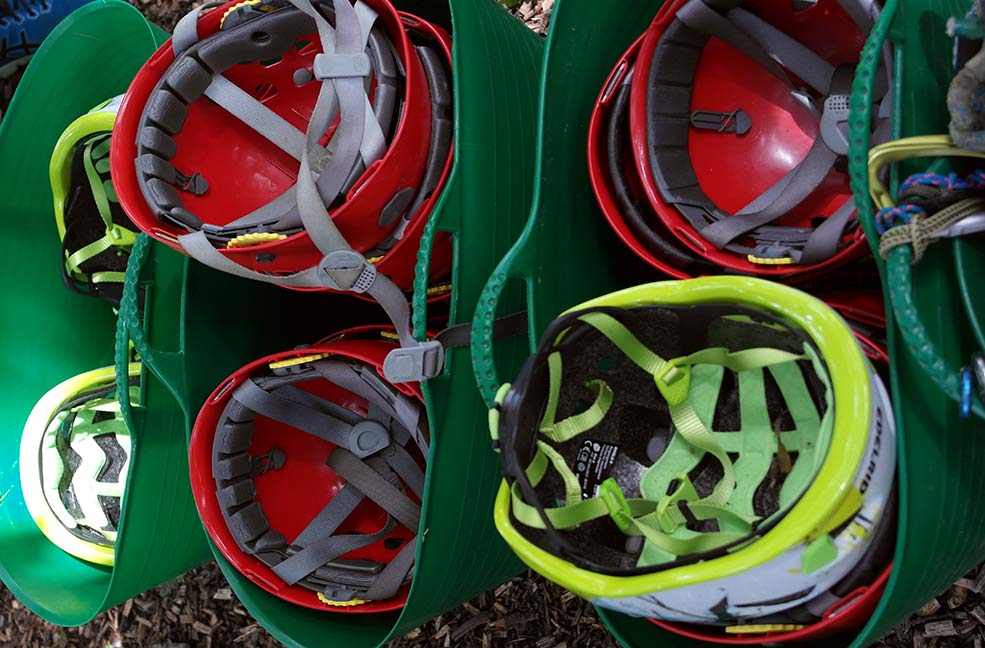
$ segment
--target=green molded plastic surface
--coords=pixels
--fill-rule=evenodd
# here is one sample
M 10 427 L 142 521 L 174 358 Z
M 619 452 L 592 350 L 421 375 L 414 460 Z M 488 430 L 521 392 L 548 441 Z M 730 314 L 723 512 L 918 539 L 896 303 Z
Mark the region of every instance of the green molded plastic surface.
M 474 373 L 485 403 L 491 407 L 502 379 L 511 379 L 518 371 L 504 372 L 503 343 L 492 339 L 491 321 L 512 311 L 499 301 L 505 287 L 515 280 L 523 281 L 528 312 L 529 332 L 525 353 L 532 353 L 542 332 L 559 313 L 581 302 L 616 289 L 662 278 L 643 264 L 616 239 L 598 206 L 588 176 L 587 133 L 593 107 L 608 74 L 631 43 L 642 33 L 664 0 L 622 0 L 608 3 L 604 12 L 591 0 L 558 0 L 552 15 L 541 78 L 538 118 L 536 174 L 532 207 L 522 235 L 490 276 L 475 313 L 471 347 Z
M 397 1 L 396 6 L 453 29 L 454 82 L 456 103 L 455 160 L 451 176 L 428 226 L 420 257 L 425 260 L 438 231 L 451 232 L 455 248 L 450 324 L 470 321 L 487 277 L 521 231 L 531 202 L 534 155 L 532 122 L 543 43 L 492 0 Z M 403 613 L 373 615 L 337 613 L 299 608 L 263 591 L 232 568 L 213 545 L 215 558 L 239 599 L 255 618 L 281 642 L 289 646 L 339 645 L 348 648 L 378 646 L 521 571 L 521 565 L 496 532 L 489 514 L 499 479 L 498 460 L 488 440 L 485 406 L 476 389 L 467 351 L 450 350 L 445 373 L 424 385 L 432 437 L 414 583 Z M 355 324 L 384 321 L 384 313 L 375 305 L 348 297 L 294 292 L 225 275 L 179 257 L 164 247 L 141 238 L 131 259 L 124 299 L 134 301 L 141 268 L 156 263 L 153 274 L 184 275 L 180 289 L 160 296 L 156 282 L 147 295 L 152 314 L 141 323 L 134 307 L 121 310 L 121 335 L 131 337 L 147 364 L 172 391 L 188 415 L 186 432 L 211 391 L 239 367 L 267 354 L 313 342 L 326 335 Z M 423 331 L 427 316 L 425 261 L 420 262 L 414 304 L 416 330 Z M 176 327 L 153 316 L 155 306 L 179 322 Z M 516 363 L 527 355 L 525 344 L 516 346 Z M 517 311 L 523 306 L 518 299 L 507 305 Z
M 610 11 L 600 13 L 592 0 L 558 0 L 552 18 L 542 80 L 538 143 L 538 169 L 533 210 L 524 233 L 490 279 L 475 317 L 472 345 L 474 370 L 488 405 L 501 383 L 497 370 L 499 352 L 485 327 L 497 313 L 497 296 L 510 279 L 524 279 L 530 310 L 530 351 L 542 331 L 558 313 L 590 297 L 651 279 L 644 270 L 623 269 L 630 254 L 608 246 L 609 237 L 591 191 L 585 161 L 587 126 L 592 106 L 611 67 L 657 12 L 661 0 L 613 2 Z M 887 593 L 869 624 L 859 634 L 825 639 L 819 646 L 869 645 L 985 557 L 985 514 L 977 504 L 985 495 L 985 479 L 973 458 L 985 453 L 985 440 L 975 422 L 959 422 L 956 408 L 925 379 L 891 327 L 890 342 L 894 357 L 893 378 L 900 457 L 900 534 L 894 571 Z M 897 136 L 946 132 L 947 118 L 944 96 L 950 76 L 950 45 L 944 31 L 946 17 L 964 12 L 967 2 L 926 0 L 888 0 L 885 13 L 866 47 L 853 98 L 852 145 L 852 182 L 868 234 L 873 235 L 866 171 L 872 89 L 881 43 L 890 35 L 898 57 Z M 954 331 L 954 312 L 964 312 L 959 285 L 953 278 L 954 256 L 946 245 L 933 246 L 921 266 L 917 289 L 931 332 Z M 600 616 L 622 645 L 635 648 L 700 646 L 705 644 L 665 632 L 647 621 L 599 609 Z M 964 325 L 960 336 L 950 333 L 944 351 L 951 358 L 967 358 L 976 340 Z M 965 253 L 968 263 L 982 264 L 981 257 Z M 933 569 L 927 569 L 927 556 L 935 556 Z
M 855 644 L 868 645 L 985 558 L 985 509 L 980 505 L 985 493 L 985 476 L 977 459 L 985 452 L 982 420 L 961 421 L 955 403 L 943 396 L 921 369 L 902 339 L 891 309 L 887 309 L 892 385 L 898 437 L 901 508 L 895 566 L 881 604 Z M 867 163 L 869 110 L 877 56 L 882 43 L 888 39 L 897 52 L 897 99 L 895 129 L 897 137 L 946 133 L 948 123 L 945 96 L 951 76 L 951 44 L 944 31 L 947 18 L 965 12 L 968 2 L 932 0 L 889 0 L 881 21 L 866 47 L 863 64 L 870 72 L 857 75 L 852 102 L 850 171 L 863 226 L 874 248 L 877 241 L 868 184 Z M 981 343 L 971 330 L 962 298 L 962 286 L 980 281 L 981 274 L 955 277 L 955 262 L 965 256 L 969 268 L 982 266 L 981 252 L 964 240 L 934 244 L 913 272 L 913 296 L 923 322 L 942 355 L 954 366 L 960 366 Z M 927 170 L 928 159 L 901 164 L 893 173 L 894 187 L 900 177 Z M 885 286 L 888 278 L 880 258 L 879 265 Z M 932 570 L 927 568 L 929 556 L 934 556 Z
M 0 578 L 25 605 L 48 621 L 68 625 L 84 623 L 102 611 L 206 561 L 209 555 L 187 484 L 186 452 L 173 432 L 183 430 L 173 400 L 152 375 L 142 377 L 142 407 L 127 415 L 133 430 L 134 449 L 121 519 L 115 569 L 92 566 L 64 553 L 42 536 L 25 507 L 19 476 L 19 441 L 24 423 L 37 400 L 53 386 L 74 375 L 113 363 L 114 313 L 104 302 L 70 293 L 63 284 L 59 268 L 61 261 L 48 176 L 49 160 L 57 138 L 70 122 L 105 99 L 124 92 L 137 70 L 167 35 L 147 22 L 135 8 L 116 0 L 98 0 L 76 11 L 54 30 L 32 59 L 0 127 L 0 201 L 8 224 L 0 268 L 7 306 L 0 310 L 0 330 L 7 341 L 0 357 Z

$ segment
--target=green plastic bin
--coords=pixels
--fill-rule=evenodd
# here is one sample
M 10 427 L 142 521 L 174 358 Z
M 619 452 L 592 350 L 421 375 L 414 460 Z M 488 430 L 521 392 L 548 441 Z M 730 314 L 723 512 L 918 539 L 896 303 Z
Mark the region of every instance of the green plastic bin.
M 414 303 L 415 330 L 420 335 L 430 317 L 446 307 L 426 304 L 426 260 L 438 230 L 452 233 L 454 256 L 449 324 L 469 323 L 488 275 L 522 230 L 530 206 L 534 165 L 534 107 L 543 43 L 493 0 L 396 1 L 396 6 L 452 29 L 456 110 L 455 161 L 448 184 L 432 216 L 422 245 Z M 299 608 L 269 594 L 236 572 L 213 545 L 214 556 L 237 596 L 256 619 L 281 642 L 289 646 L 379 646 L 522 571 L 520 563 L 497 534 L 489 514 L 499 479 L 498 460 L 488 440 L 485 406 L 475 386 L 468 349 L 452 349 L 447 357 L 444 374 L 427 382 L 424 387 L 432 437 L 414 582 L 403 612 L 375 615 L 337 613 Z M 221 274 L 142 237 L 131 258 L 120 321 L 117 366 L 125 362 L 127 336 L 132 338 L 145 363 L 162 379 L 188 415 L 186 430 L 213 389 L 236 369 L 264 355 L 308 343 L 355 323 L 382 322 L 386 317 L 377 306 L 345 296 L 294 292 Z M 508 369 L 516 371 L 527 353 L 526 340 L 518 340 Z M 145 288 L 150 307 L 141 322 L 135 307 L 138 288 Z M 184 276 L 179 285 L 160 290 L 156 276 Z M 169 324 L 158 319 L 154 309 L 176 315 Z M 506 305 L 514 312 L 523 306 L 519 293 Z
M 56 141 L 68 123 L 105 99 L 123 92 L 139 67 L 167 35 L 147 22 L 135 8 L 116 0 L 97 0 L 72 14 L 55 29 L 35 55 L 22 80 L 0 128 L 0 210 L 7 223 L 0 268 L 6 301 L 0 312 L 0 331 L 5 339 L 0 364 L 0 578 L 27 607 L 49 621 L 65 625 L 84 624 L 100 612 L 206 561 L 210 555 L 195 512 L 188 482 L 183 422 L 173 400 L 154 377 L 145 371 L 141 381 L 141 407 L 125 412 L 133 434 L 133 450 L 119 530 L 114 569 L 87 564 L 61 551 L 41 534 L 26 509 L 20 485 L 19 445 L 22 428 L 35 402 L 54 385 L 81 372 L 113 364 L 114 312 L 103 302 L 71 293 L 64 287 L 60 271 L 61 251 L 54 219 L 48 165 Z
M 525 288 L 529 311 L 529 353 L 533 351 L 542 332 L 558 314 L 588 298 L 655 279 L 652 273 L 628 266 L 629 252 L 614 242 L 591 190 L 586 161 L 587 129 L 593 105 L 605 80 L 617 60 L 655 15 L 663 0 L 627 0 L 611 3 L 604 12 L 591 0 L 558 0 L 552 18 L 543 73 L 538 124 L 538 169 L 532 214 L 520 239 L 491 276 L 476 314 L 472 347 L 474 370 L 485 400 L 491 406 L 497 387 L 516 374 L 497 370 L 500 352 L 484 325 L 508 310 L 497 303 L 503 287 L 519 281 Z M 869 624 L 856 636 L 830 638 L 818 643 L 824 647 L 869 645 L 985 557 L 985 478 L 976 459 L 985 455 L 985 438 L 980 421 L 959 422 L 956 407 L 939 393 L 900 344 L 898 329 L 889 327 L 898 436 L 901 509 L 895 567 L 885 595 Z M 944 97 L 950 77 L 950 43 L 944 32 L 946 18 L 966 11 L 968 2 L 925 0 L 890 0 L 866 47 L 856 83 L 851 137 L 853 186 L 867 232 L 873 234 L 866 173 L 872 88 L 882 43 L 889 37 L 897 52 L 897 135 L 946 132 L 947 116 Z M 921 264 L 917 291 L 932 332 L 953 331 L 956 324 L 953 314 L 965 312 L 949 244 L 939 244 Z M 623 646 L 679 648 L 708 645 L 663 631 L 647 621 L 600 609 L 600 617 Z M 962 325 L 961 335 L 951 335 L 945 352 L 952 358 L 966 358 L 977 342 L 969 327 Z
M 985 558 L 985 478 L 977 459 L 985 455 L 984 426 L 980 419 L 959 420 L 957 405 L 942 394 L 921 368 L 902 339 L 892 309 L 887 309 L 891 372 L 898 435 L 901 515 L 895 567 L 882 603 L 856 643 L 861 646 L 872 642 Z M 857 75 L 852 104 L 850 169 L 862 223 L 874 248 L 877 244 L 867 173 L 868 132 L 866 128 L 879 48 L 889 41 L 897 53 L 895 137 L 946 133 L 949 119 L 944 98 L 951 78 L 951 42 L 945 33 L 946 19 L 966 12 L 969 2 L 933 0 L 888 0 L 883 16 L 864 52 L 863 63 L 869 73 Z M 914 271 L 914 300 L 929 333 L 952 366 L 960 366 L 980 344 L 967 320 L 961 282 L 956 280 L 963 253 L 981 265 L 981 250 L 972 248 L 967 241 L 956 240 L 934 244 Z M 893 174 L 893 189 L 903 176 L 927 170 L 927 159 L 901 165 Z M 877 258 L 885 285 L 885 264 Z M 981 284 L 980 273 L 971 280 Z

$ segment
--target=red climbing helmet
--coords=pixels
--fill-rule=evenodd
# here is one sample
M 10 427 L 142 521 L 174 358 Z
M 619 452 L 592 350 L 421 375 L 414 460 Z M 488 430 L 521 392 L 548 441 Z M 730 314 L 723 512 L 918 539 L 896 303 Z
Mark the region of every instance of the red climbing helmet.
M 859 55 L 879 9 L 872 0 L 819 0 L 777 3 L 765 0 L 673 0 L 663 7 L 646 32 L 619 61 L 602 90 L 588 133 L 590 174 L 601 208 L 620 237 L 649 264 L 677 278 L 725 271 L 801 280 L 858 258 L 865 249 L 844 164 L 851 87 Z M 875 138 L 883 137 L 889 122 L 889 67 L 885 65 Z
M 449 37 L 441 28 L 397 10 L 385 0 L 256 0 L 226 3 L 210 11 L 194 10 L 179 23 L 172 38 L 142 67 L 122 103 L 111 155 L 113 180 L 122 205 L 141 231 L 220 270 L 294 288 L 362 291 L 377 269 L 403 291 L 411 288 L 421 233 L 451 166 L 452 110 Z M 430 261 L 433 275 L 447 273 L 451 257 L 449 241 L 441 238 Z
M 346 612 L 383 612 L 404 606 L 412 578 L 429 439 L 428 422 L 418 384 L 393 385 L 382 376 L 382 360 L 396 344 L 371 326 L 341 334 L 307 349 L 270 355 L 239 370 L 217 388 L 203 406 L 194 425 L 190 447 L 190 475 L 196 503 L 208 534 L 232 565 L 261 588 L 285 600 L 308 608 Z

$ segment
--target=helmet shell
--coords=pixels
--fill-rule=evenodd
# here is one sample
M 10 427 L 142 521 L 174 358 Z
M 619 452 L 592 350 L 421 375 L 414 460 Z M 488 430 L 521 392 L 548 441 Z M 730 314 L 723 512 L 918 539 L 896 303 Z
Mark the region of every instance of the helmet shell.
M 273 354 L 243 367 L 218 386 L 203 406 L 194 424 L 189 449 L 189 465 L 192 488 L 200 516 L 209 535 L 220 551 L 233 566 L 262 589 L 291 603 L 316 610 L 355 614 L 385 612 L 403 608 L 411 584 L 405 583 L 395 598 L 349 606 L 328 606 L 319 599 L 318 593 L 297 585 L 286 585 L 265 563 L 243 551 L 229 530 L 217 499 L 212 457 L 217 425 L 233 390 L 251 376 L 268 369 L 270 364 L 324 355 L 352 359 L 376 368 L 382 378 L 382 363 L 388 351 L 396 347 L 394 343 L 379 339 L 364 339 L 356 336 L 299 350 Z M 256 498 L 273 527 L 292 540 L 347 483 L 324 463 L 335 445 L 265 417 L 257 417 L 249 453 L 256 458 L 276 447 L 285 453 L 286 461 L 282 469 L 267 472 L 254 478 Z M 369 533 L 378 530 L 386 522 L 387 514 L 375 503 L 365 499 L 346 519 L 338 533 Z M 363 416 L 367 413 L 365 400 L 327 381 L 319 380 L 297 385 Z M 388 563 L 400 549 L 391 550 L 379 542 L 346 555 L 347 558 L 363 558 Z M 414 382 L 393 386 L 408 396 L 423 401 L 419 385 Z M 416 536 L 417 529 L 409 530 L 400 525 L 391 535 L 407 542 Z
M 208 224 L 222 226 L 258 208 L 290 189 L 297 177 L 299 162 L 230 115 L 215 103 L 203 98 L 188 106 L 188 118 L 175 137 L 177 151 L 171 162 L 176 168 L 202 173 L 210 187 L 203 195 L 181 194 L 187 208 Z M 371 7 L 393 41 L 406 75 L 404 105 L 398 126 L 383 158 L 372 164 L 348 192 L 343 202 L 328 213 L 353 249 L 366 254 L 395 229 L 397 221 L 381 223 L 380 210 L 404 187 L 416 187 L 423 175 L 430 137 L 431 104 L 424 70 L 406 29 L 420 30 L 435 40 L 450 66 L 450 37 L 441 29 L 414 16 L 396 11 L 387 0 L 362 0 Z M 114 185 L 122 205 L 141 231 L 183 253 L 177 237 L 188 232 L 175 224 L 163 222 L 156 216 L 141 192 L 135 167 L 137 135 L 149 97 L 176 59 L 169 40 L 141 68 L 127 92 L 121 108 L 111 155 Z M 321 48 L 315 32 L 301 39 L 278 60 L 235 65 L 223 75 L 304 133 L 321 85 L 315 82 L 296 85 L 293 75 L 300 68 L 310 69 Z M 267 273 L 294 273 L 317 265 L 323 256 L 303 229 L 282 239 L 219 249 L 224 256 L 247 268 Z M 398 243 L 374 263 L 402 289 L 411 288 L 422 230 L 440 194 L 437 190 L 423 204 Z M 198 32 L 203 39 L 219 32 L 224 15 L 242 3 L 233 1 L 198 17 Z M 451 253 L 448 237 L 439 237 L 431 258 L 431 275 L 440 276 L 450 269 Z M 450 155 L 443 169 L 439 189 L 450 174 L 452 162 Z M 219 145 L 202 146 L 200 142 L 213 142 Z

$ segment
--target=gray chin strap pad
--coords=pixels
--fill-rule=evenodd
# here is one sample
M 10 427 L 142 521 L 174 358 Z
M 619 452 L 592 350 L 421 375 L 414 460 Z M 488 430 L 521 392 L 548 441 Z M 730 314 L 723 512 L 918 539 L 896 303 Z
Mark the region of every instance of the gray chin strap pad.
M 284 582 L 321 593 L 326 601 L 381 600 L 391 598 L 412 577 L 416 540 L 400 541 L 388 563 L 345 558 L 346 554 L 388 540 L 400 525 L 417 533 L 421 517 L 420 505 L 410 495 L 422 498 L 425 473 L 405 445 L 414 445 L 425 458 L 428 452 L 427 420 L 420 403 L 407 397 L 383 380 L 373 367 L 353 360 L 327 359 L 250 377 L 233 389 L 217 425 L 212 451 L 212 468 L 219 506 L 225 523 L 240 549 L 267 565 Z M 336 445 L 323 461 L 347 483 L 293 540 L 273 528 L 257 497 L 257 483 L 265 472 L 289 468 L 292 458 L 277 448 L 258 458 L 250 454 L 258 415 L 294 427 L 297 434 L 310 434 Z M 369 401 L 367 418 L 299 387 L 310 381 L 327 381 Z M 337 533 L 346 520 L 368 498 L 388 515 L 382 527 L 372 533 Z M 318 484 L 306 484 L 302 488 L 317 488 Z

